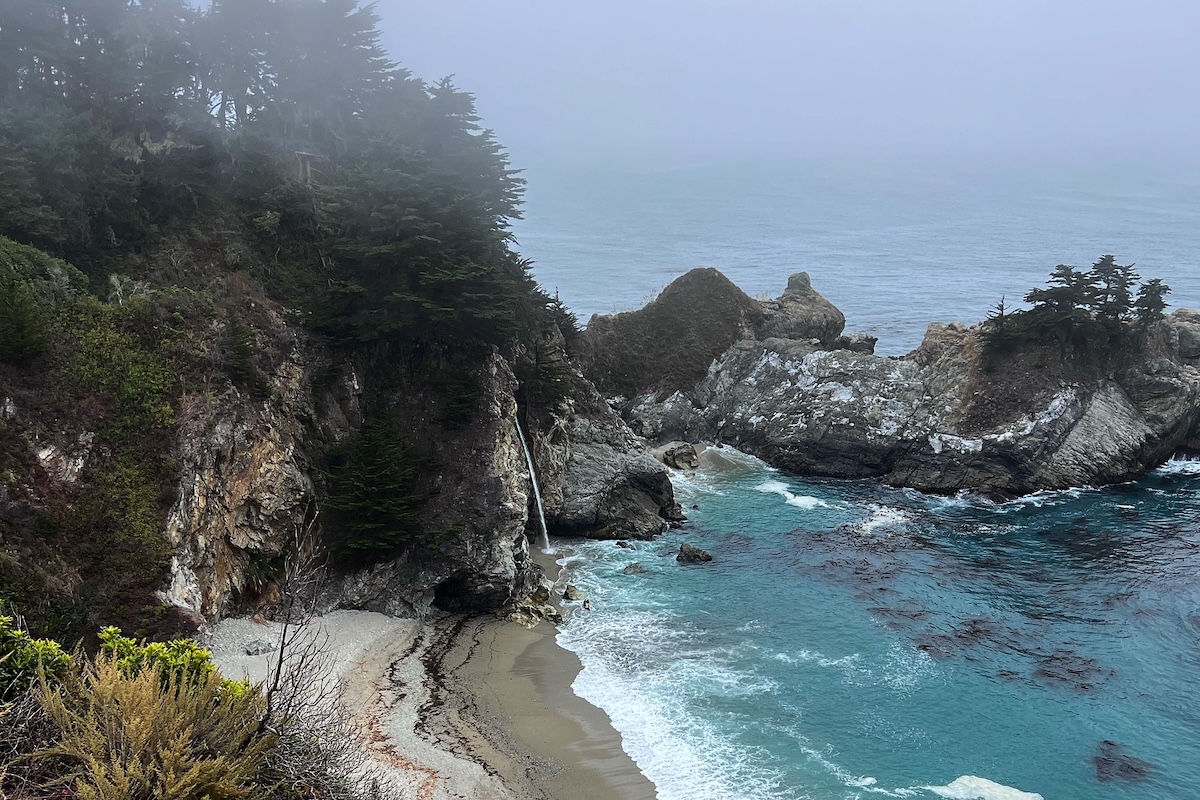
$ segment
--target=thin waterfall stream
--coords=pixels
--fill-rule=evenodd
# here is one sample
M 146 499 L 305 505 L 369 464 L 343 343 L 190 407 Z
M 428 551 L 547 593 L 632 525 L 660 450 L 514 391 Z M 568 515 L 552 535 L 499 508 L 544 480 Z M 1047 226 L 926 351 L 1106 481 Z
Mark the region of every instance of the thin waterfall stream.
M 535 466 L 528 443 L 518 417 L 514 416 L 516 427 L 524 452 L 528 468 L 540 526 L 540 533 L 537 543 L 538 548 L 545 552 L 550 552 L 550 545 L 548 539 L 548 532 L 544 512 Z

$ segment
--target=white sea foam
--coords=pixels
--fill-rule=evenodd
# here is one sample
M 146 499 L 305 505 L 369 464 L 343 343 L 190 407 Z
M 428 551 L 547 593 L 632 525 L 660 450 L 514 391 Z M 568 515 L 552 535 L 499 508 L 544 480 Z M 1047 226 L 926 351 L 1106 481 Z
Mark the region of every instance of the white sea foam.
M 951 800 L 1045 800 L 1041 794 L 1022 791 L 984 778 L 969 776 L 961 776 L 946 786 L 927 786 L 921 787 L 941 797 Z
M 1159 467 L 1156 471 L 1161 474 L 1188 475 L 1200 475 L 1200 460 L 1196 460 L 1185 458 L 1173 458 L 1168 461 Z
M 1097 493 L 1097 489 L 1093 487 L 1079 487 L 1060 490 L 1044 490 L 995 505 L 996 513 L 1006 513 L 1028 507 L 1040 508 L 1061 505 L 1090 493 Z
M 787 484 L 777 480 L 769 480 L 756 487 L 759 492 L 779 495 L 789 505 L 805 510 L 811 510 L 817 508 L 828 508 L 830 504 L 816 497 L 805 495 L 797 495 L 791 492 Z
M 713 691 L 725 697 L 738 693 L 759 693 L 773 690 L 770 682 L 735 672 L 724 664 L 720 652 L 704 651 L 692 642 L 683 620 L 667 614 L 624 613 L 608 615 L 598 612 L 577 619 L 560 631 L 558 641 L 579 656 L 584 667 L 572 686 L 576 693 L 606 711 L 622 735 L 623 746 L 641 770 L 656 786 L 660 800 L 776 800 L 793 796 L 757 750 L 739 746 L 723 735 L 706 715 L 694 712 L 688 704 L 701 694 Z
M 830 668 L 839 667 L 854 667 L 860 663 L 861 657 L 858 653 L 838 658 L 830 658 L 818 652 L 807 650 L 801 650 L 794 653 L 775 653 L 774 658 L 779 661 L 787 664 L 806 663 L 814 663 L 822 667 Z
M 876 504 L 869 504 L 868 508 L 870 512 L 869 516 L 859 524 L 859 530 L 863 533 L 870 535 L 888 535 L 903 530 L 911 520 L 911 515 L 907 512 L 898 508 Z

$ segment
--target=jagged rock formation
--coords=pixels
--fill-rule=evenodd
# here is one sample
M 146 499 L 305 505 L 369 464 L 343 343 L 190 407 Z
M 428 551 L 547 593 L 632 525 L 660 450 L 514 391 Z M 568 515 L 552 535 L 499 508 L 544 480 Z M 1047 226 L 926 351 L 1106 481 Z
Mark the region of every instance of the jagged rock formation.
M 254 565 L 279 556 L 317 511 L 305 450 L 302 420 L 314 421 L 334 441 L 347 435 L 356 416 L 357 377 L 350 373 L 327 396 L 313 399 L 304 380 L 302 357 L 297 350 L 276 374 L 273 404 L 231 400 L 186 419 L 179 440 L 185 463 L 183 490 L 166 526 L 175 547 L 169 601 L 211 617 L 227 612 L 251 587 Z M 529 595 L 539 573 L 529 553 L 533 509 L 529 474 L 515 424 L 517 382 L 506 360 L 494 354 L 480 372 L 480 411 L 470 424 L 455 431 L 439 431 L 423 474 L 423 493 L 430 498 L 420 511 L 424 529 L 438 533 L 432 541 L 420 541 L 390 559 L 340 575 L 325 592 L 324 606 L 359 608 L 400 616 L 423 616 L 435 604 L 454 611 L 502 608 Z M 546 494 L 547 518 L 552 534 L 651 538 L 679 514 L 667 473 L 586 381 L 576 376 L 578 398 L 564 415 L 553 417 L 549 436 L 534 435 L 533 453 Z
M 764 317 L 755 330 L 757 339 L 781 338 L 796 339 L 816 339 L 825 344 L 836 341 L 841 335 L 845 325 L 845 317 L 839 309 L 812 288 L 809 275 L 803 271 L 790 276 L 787 287 L 779 298 L 760 302 Z
M 662 533 L 668 524 L 684 519 L 675 500 L 668 472 L 647 450 L 644 441 L 635 435 L 577 369 L 571 376 L 571 396 L 560 412 L 548 420 L 538 420 L 533 447 L 539 467 L 548 528 L 552 534 L 603 539 L 649 539 Z
M 690 271 L 673 282 L 642 310 L 612 315 L 594 315 L 579 343 L 579 360 L 585 374 L 605 396 L 629 395 L 642 391 L 670 392 L 687 388 L 703 377 L 710 363 L 736 341 L 751 337 L 764 320 L 763 308 L 714 268 L 698 268 Z M 778 317 L 787 316 L 781 309 Z
M 175 398 L 175 423 L 167 449 L 179 475 L 162 523 L 168 547 L 160 579 L 157 565 L 130 565 L 147 571 L 147 583 L 161 580 L 158 596 L 181 631 L 231 613 L 250 611 L 277 601 L 276 578 L 298 539 L 319 530 L 326 540 L 339 541 L 336 518 L 324 513 L 323 452 L 350 439 L 364 420 L 360 404 L 370 378 L 311 342 L 286 311 L 260 299 L 256 331 L 265 386 L 242 389 L 216 373 Z M 436 604 L 444 609 L 495 610 L 525 599 L 536 586 L 540 571 L 531 558 L 530 542 L 536 528 L 529 473 L 516 428 L 518 383 L 508 362 L 495 351 L 474 374 L 480 392 L 468 424 L 448 427 L 435 423 L 441 398 L 417 376 L 393 398 L 402 429 L 421 461 L 418 479 L 422 536 L 382 560 L 342 563 L 333 569 L 322 598 L 324 606 L 368 609 L 400 616 L 422 616 Z M 551 534 L 651 538 L 680 516 L 667 472 L 579 372 L 574 372 L 570 402 L 535 419 L 531 436 Z M 79 498 L 104 489 L 86 485 L 90 460 L 100 440 L 85 422 L 43 418 L 22 403 L 28 394 L 0 393 L 0 446 L 11 469 L 0 476 L 0 516 L 22 526 L 68 484 Z M 14 570 L 38 555 L 2 552 L 0 568 Z M 87 577 L 64 575 L 59 593 L 66 597 Z
M 745 339 L 732 345 L 694 386 L 663 397 L 648 385 L 621 408 L 634 431 L 658 444 L 676 440 L 729 443 L 794 473 L 851 478 L 880 477 L 892 484 L 940 493 L 968 489 L 1002 496 L 1130 479 L 1198 440 L 1200 415 L 1200 315 L 1181 310 L 1146 333 L 1139 351 L 1097 364 L 1042 351 L 989 361 L 982 354 L 977 330 L 957 324 L 931 324 L 921 348 L 898 360 L 847 349 L 831 349 L 813 340 L 787 338 Z

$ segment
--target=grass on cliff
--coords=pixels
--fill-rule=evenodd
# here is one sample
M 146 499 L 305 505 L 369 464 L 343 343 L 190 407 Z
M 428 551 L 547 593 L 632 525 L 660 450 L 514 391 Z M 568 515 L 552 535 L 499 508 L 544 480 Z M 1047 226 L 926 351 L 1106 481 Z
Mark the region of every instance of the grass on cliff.
M 588 375 L 606 396 L 620 395 L 630 397 L 643 393 L 669 394 L 677 390 L 687 390 L 703 378 L 713 360 L 746 335 L 761 320 L 762 312 L 760 305 L 715 269 L 693 269 L 668 285 L 659 296 L 640 310 L 594 320 L 582 335 L 578 350 Z

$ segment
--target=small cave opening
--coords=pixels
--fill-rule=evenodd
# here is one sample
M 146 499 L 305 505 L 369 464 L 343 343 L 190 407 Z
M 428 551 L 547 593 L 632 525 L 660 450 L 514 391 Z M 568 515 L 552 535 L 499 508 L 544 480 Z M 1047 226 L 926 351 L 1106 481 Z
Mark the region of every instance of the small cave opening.
M 462 576 L 454 576 L 435 586 L 433 603 L 436 608 L 446 612 L 461 613 L 473 610 L 474 602 L 466 581 Z

